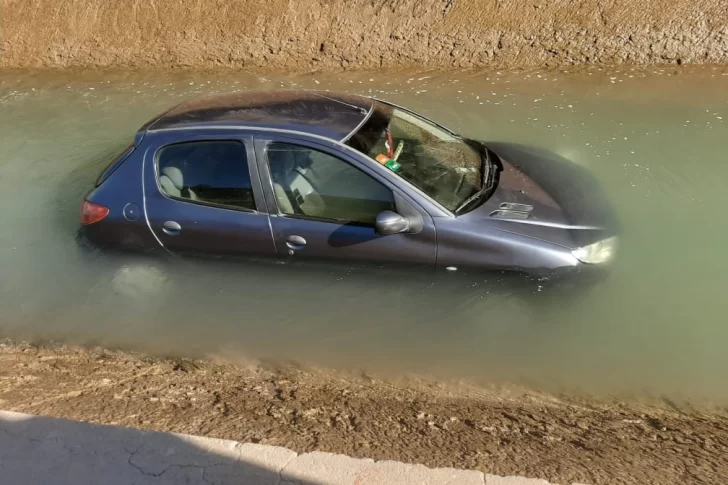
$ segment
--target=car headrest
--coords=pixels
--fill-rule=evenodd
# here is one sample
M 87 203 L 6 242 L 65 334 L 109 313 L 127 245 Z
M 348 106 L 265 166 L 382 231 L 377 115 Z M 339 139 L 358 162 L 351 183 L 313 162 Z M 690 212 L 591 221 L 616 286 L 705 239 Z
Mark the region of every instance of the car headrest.
M 287 174 L 293 171 L 296 165 L 296 160 L 290 150 L 275 150 L 269 152 L 269 158 L 271 162 L 271 170 L 276 173 L 281 174 Z
M 169 178 L 172 183 L 177 189 L 181 191 L 184 187 L 184 181 L 182 172 L 179 168 L 170 166 L 171 167 L 166 167 L 162 170 L 162 174 Z

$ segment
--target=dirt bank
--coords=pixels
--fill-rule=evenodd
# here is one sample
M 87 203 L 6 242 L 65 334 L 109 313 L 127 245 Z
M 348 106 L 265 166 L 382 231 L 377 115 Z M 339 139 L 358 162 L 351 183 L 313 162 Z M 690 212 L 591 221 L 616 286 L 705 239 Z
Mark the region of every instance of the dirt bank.
M 359 457 L 420 462 L 435 467 L 471 468 L 501 475 L 517 474 L 544 478 L 557 483 L 628 484 L 728 484 L 728 418 L 684 409 L 669 410 L 642 405 L 558 397 L 512 389 L 484 389 L 412 378 L 409 382 L 388 382 L 367 376 L 344 375 L 330 371 L 257 365 L 236 366 L 203 361 L 163 360 L 103 349 L 89 350 L 66 347 L 41 347 L 6 342 L 0 345 L 0 408 L 17 411 L 103 423 L 195 434 L 285 446 L 300 452 L 316 450 L 344 453 Z
M 728 3 L 724 0 L 306 0 L 159 0 L 144 2 L 137 0 L 1 0 L 2 66 L 68 67 L 73 66 L 158 67 L 259 67 L 294 70 L 336 68 L 457 67 L 505 67 L 638 63 L 728 63 Z

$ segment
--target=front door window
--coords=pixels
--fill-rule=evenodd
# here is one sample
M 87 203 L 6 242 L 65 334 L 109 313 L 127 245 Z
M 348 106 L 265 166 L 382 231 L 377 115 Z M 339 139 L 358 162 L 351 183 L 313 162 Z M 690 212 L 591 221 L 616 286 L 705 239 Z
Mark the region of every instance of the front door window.
M 394 210 L 395 206 L 392 191 L 365 173 L 339 158 L 317 150 L 293 144 L 276 142 L 269 145 L 267 151 L 270 172 L 279 212 L 287 216 L 313 219 L 351 225 L 373 226 L 378 214 L 383 211 Z

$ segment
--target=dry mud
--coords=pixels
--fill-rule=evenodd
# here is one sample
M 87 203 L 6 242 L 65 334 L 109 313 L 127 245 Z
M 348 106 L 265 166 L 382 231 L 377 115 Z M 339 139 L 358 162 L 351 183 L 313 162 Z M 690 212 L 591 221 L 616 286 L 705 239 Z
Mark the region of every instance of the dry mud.
M 263 68 L 293 70 L 424 67 L 443 68 L 507 68 L 585 64 L 651 64 L 726 63 L 728 59 L 728 2 L 722 0 L 235 0 L 0 0 L 0 67 L 79 67 L 110 66 L 122 68 L 158 67 L 213 68 Z
M 318 450 L 376 459 L 391 459 L 440 467 L 476 469 L 498 475 L 522 475 L 543 478 L 555 483 L 587 483 L 598 485 L 728 484 L 728 419 L 719 408 L 708 413 L 691 407 L 668 407 L 620 401 L 549 395 L 524 389 L 472 387 L 464 383 L 444 383 L 416 377 L 396 381 L 326 370 L 255 363 L 240 365 L 199 360 L 162 359 L 118 351 L 61 346 L 38 346 L 7 341 L 0 345 L 0 409 L 100 423 L 192 434 L 289 447 L 298 452 Z

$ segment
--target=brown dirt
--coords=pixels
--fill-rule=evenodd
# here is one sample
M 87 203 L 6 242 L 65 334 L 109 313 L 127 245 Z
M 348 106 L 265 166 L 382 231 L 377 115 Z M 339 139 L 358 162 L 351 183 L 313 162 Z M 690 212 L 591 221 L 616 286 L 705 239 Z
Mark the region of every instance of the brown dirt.
M 71 66 L 158 67 L 257 67 L 296 70 L 342 68 L 461 67 L 514 67 L 583 64 L 728 63 L 728 3 L 724 0 L 306 0 L 149 0 L 0 0 L 0 67 L 67 67 Z
M 718 414 L 704 414 L 695 410 L 666 409 L 642 404 L 555 397 L 516 389 L 485 389 L 413 378 L 404 383 L 289 366 L 235 365 L 201 361 L 155 359 L 117 351 L 17 344 L 7 341 L 0 346 L 0 405 L 3 409 L 101 423 L 194 434 L 284 446 L 300 452 L 319 450 L 365 457 L 423 463 L 429 466 L 479 469 L 487 473 L 541 477 L 557 483 L 626 484 L 728 484 L 728 418 Z

